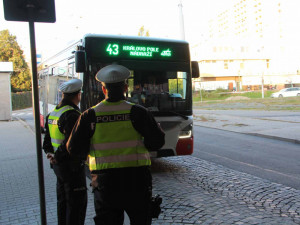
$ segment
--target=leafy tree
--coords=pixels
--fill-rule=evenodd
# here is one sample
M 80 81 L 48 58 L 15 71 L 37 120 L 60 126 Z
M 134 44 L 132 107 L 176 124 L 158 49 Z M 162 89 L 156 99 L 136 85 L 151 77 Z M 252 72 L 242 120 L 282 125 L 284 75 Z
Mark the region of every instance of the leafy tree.
M 13 62 L 14 71 L 11 76 L 11 87 L 13 92 L 24 91 L 30 91 L 31 89 L 31 78 L 29 69 L 28 65 L 25 60 L 23 53 L 23 52 L 20 47 L 16 40 L 16 36 L 10 34 L 8 29 L 0 31 L 0 62 Z
M 150 34 L 148 29 L 145 33 L 145 29 L 143 25 L 139 30 L 138 35 L 139 36 L 143 36 L 150 37 Z

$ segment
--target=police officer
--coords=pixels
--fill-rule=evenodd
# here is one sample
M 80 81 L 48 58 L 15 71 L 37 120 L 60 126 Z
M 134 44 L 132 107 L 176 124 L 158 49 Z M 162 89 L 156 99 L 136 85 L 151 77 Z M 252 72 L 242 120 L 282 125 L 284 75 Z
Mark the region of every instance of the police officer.
M 44 139 L 43 148 L 57 177 L 56 192 L 57 190 L 57 207 L 58 225 L 80 225 L 84 224 L 87 204 L 87 199 L 86 182 L 84 164 L 81 160 L 70 156 L 66 149 L 66 143 L 75 124 L 80 115 L 81 114 L 77 105 L 79 104 L 81 97 L 82 80 L 77 79 L 72 79 L 60 85 L 60 89 L 62 93 L 62 100 L 56 107 L 47 117 L 45 126 L 46 130 Z
M 126 211 L 132 225 L 140 225 L 151 224 L 151 216 L 149 216 L 149 203 L 152 193 L 152 177 L 150 171 L 151 162 L 148 150 L 156 150 L 160 148 L 164 145 L 164 133 L 158 125 L 150 112 L 144 107 L 130 103 L 125 100 L 124 94 L 127 90 L 127 85 L 125 81 L 130 75 L 130 71 L 122 65 L 108 65 L 100 70 L 96 75 L 96 79 L 102 83 L 102 90 L 105 95 L 105 99 L 82 114 L 74 128 L 67 144 L 67 148 L 71 155 L 81 155 L 84 159 L 85 155 L 89 155 L 89 167 L 91 172 L 94 197 L 94 203 L 96 214 L 94 218 L 95 224 L 114 225 L 122 225 L 124 218 L 124 211 Z

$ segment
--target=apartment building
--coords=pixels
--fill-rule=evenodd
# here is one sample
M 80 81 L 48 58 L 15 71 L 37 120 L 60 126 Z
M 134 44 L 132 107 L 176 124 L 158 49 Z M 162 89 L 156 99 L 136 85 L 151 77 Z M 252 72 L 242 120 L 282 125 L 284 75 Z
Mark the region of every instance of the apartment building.
M 225 88 L 227 83 L 227 88 L 239 90 L 244 89 L 258 89 L 263 84 L 268 87 L 281 87 L 300 84 L 300 50 L 297 38 L 297 34 L 300 29 L 298 22 L 300 18 L 297 11 L 300 5 L 297 0 L 234 0 L 228 8 L 224 9 L 210 19 L 208 26 L 208 30 L 204 31 L 203 37 L 196 46 L 192 46 L 192 59 L 199 61 L 201 76 L 196 82 L 201 82 L 201 87 L 205 89 L 214 89 L 220 87 Z

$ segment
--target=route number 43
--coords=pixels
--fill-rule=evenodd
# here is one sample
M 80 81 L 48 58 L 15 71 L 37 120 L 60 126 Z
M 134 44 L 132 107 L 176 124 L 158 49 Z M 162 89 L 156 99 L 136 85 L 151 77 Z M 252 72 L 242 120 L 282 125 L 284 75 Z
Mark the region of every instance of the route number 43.
M 117 44 L 108 44 L 107 49 L 106 47 L 106 51 L 110 54 L 108 55 L 118 55 L 119 53 L 119 45 Z

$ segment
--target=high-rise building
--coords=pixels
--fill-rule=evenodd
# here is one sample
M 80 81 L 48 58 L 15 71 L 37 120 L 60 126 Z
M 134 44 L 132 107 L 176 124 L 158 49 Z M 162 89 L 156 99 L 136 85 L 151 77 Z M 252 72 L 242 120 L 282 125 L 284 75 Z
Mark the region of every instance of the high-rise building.
M 203 36 L 207 38 L 201 40 L 199 44 L 192 50 L 192 57 L 200 62 L 201 76 L 202 81 L 211 81 L 230 80 L 239 90 L 242 86 L 257 85 L 261 84 L 264 75 L 264 83 L 274 85 L 279 84 L 300 83 L 300 75 L 298 75 L 300 68 L 300 50 L 298 41 L 295 37 L 300 29 L 299 16 L 296 10 L 300 7 L 300 2 L 296 0 L 235 0 L 225 9 L 221 11 L 213 18 L 209 22 L 208 29 Z

